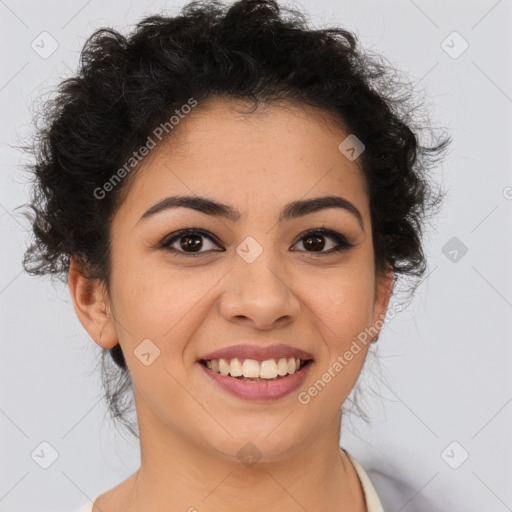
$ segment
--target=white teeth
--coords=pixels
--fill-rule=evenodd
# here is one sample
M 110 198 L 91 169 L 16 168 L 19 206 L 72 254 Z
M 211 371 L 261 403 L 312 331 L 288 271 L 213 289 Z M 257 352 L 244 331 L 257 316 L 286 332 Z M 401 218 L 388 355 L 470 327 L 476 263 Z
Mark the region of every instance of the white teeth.
M 257 361 L 249 359 L 246 359 L 243 364 L 242 367 L 243 376 L 247 378 L 259 378 L 260 376 L 260 367 Z
M 248 379 L 275 379 L 279 376 L 283 377 L 289 374 L 293 374 L 303 366 L 304 362 L 298 358 L 283 358 L 277 360 L 271 359 L 260 361 L 249 359 L 240 360 L 236 358 L 229 360 L 223 358 L 205 361 L 206 367 L 224 376 L 241 377 Z
M 277 371 L 278 375 L 282 376 L 287 375 L 288 371 L 288 367 L 287 360 L 286 358 L 280 358 L 278 361 L 277 368 L 278 366 Z
M 221 374 L 221 375 L 226 376 L 228 375 L 230 371 L 230 367 L 228 363 L 224 359 L 220 359 L 219 361 L 218 359 L 219 366 L 219 370 Z M 213 366 L 212 364 L 212 368 L 213 370 Z
M 269 359 L 271 360 L 266 360 L 262 362 L 259 366 L 259 378 L 265 378 L 269 379 L 276 378 L 278 374 L 277 369 L 277 365 L 274 359 Z
M 237 377 L 241 376 L 243 372 L 242 368 L 242 364 L 240 362 L 237 358 L 231 360 L 229 367 L 229 372 L 232 377 Z

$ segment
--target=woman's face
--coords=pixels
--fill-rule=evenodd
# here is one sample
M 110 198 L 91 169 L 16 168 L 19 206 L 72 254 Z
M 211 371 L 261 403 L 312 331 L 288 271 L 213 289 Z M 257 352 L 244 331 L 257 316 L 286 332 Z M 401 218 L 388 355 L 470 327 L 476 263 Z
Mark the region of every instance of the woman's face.
M 108 348 L 119 342 L 132 378 L 141 431 L 172 434 L 211 454 L 233 460 L 249 440 L 269 462 L 301 451 L 339 421 L 339 410 L 355 383 L 364 362 L 370 339 L 362 344 L 357 338 L 385 315 L 392 282 L 375 277 L 368 194 L 356 160 L 348 160 L 337 146 L 349 135 L 329 122 L 314 109 L 290 105 L 244 114 L 231 110 L 235 103 L 224 99 L 198 106 L 174 128 L 173 138 L 154 147 L 130 186 L 126 198 L 112 221 L 111 294 L 107 303 L 112 314 L 103 327 L 101 345 Z M 284 396 L 267 400 L 242 398 L 224 390 L 211 379 L 199 360 L 211 351 L 241 344 L 263 347 L 282 344 L 308 352 L 314 358 L 301 385 Z M 227 206 L 236 216 L 221 216 L 215 207 L 202 212 L 187 206 L 168 208 L 143 216 L 155 205 L 172 196 L 200 197 Z M 289 204 L 328 196 L 342 198 L 354 207 L 295 208 L 287 211 Z M 159 246 L 185 227 L 200 229 L 209 234 L 178 238 L 165 247 Z M 303 235 L 305 231 L 327 229 L 344 237 L 351 246 L 343 246 L 329 234 Z M 88 324 L 92 336 L 98 340 L 99 323 Z M 309 394 L 308 390 L 320 379 L 325 383 Z M 356 354 L 352 342 L 356 341 L 360 349 Z M 344 357 L 352 349 L 353 358 Z

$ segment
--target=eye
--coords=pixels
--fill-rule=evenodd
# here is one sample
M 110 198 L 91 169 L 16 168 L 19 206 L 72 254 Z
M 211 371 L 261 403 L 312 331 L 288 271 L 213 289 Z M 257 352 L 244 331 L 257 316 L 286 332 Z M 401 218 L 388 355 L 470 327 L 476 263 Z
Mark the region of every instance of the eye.
M 161 242 L 160 247 L 175 253 L 193 257 L 199 256 L 212 250 L 223 253 L 224 249 L 215 249 L 215 248 L 204 250 L 204 246 L 203 239 L 206 239 L 216 247 L 220 246 L 215 237 L 207 232 L 197 228 L 187 228 L 174 233 L 168 238 Z M 295 244 L 302 243 L 305 248 L 305 252 L 314 253 L 318 253 L 318 255 L 325 255 L 350 249 L 354 246 L 345 236 L 334 231 L 322 228 L 312 229 L 302 234 L 300 240 Z M 331 250 L 324 251 L 326 246 L 325 239 L 332 239 L 335 243 L 333 247 L 327 248 Z
M 325 255 L 350 249 L 355 245 L 349 242 L 345 236 L 331 230 L 322 228 L 318 229 L 312 229 L 302 234 L 300 241 L 306 249 L 306 252 L 315 252 L 321 255 Z M 327 251 L 322 251 L 325 247 L 325 237 L 335 241 L 334 247 L 332 247 Z
M 161 248 L 165 248 L 173 252 L 184 254 L 194 257 L 199 256 L 209 251 L 200 251 L 204 246 L 202 239 L 205 238 L 214 243 L 214 245 L 218 247 L 218 245 L 214 237 L 201 229 L 193 228 L 185 229 L 173 234 L 171 238 L 164 240 L 160 245 Z M 172 246 L 176 243 L 178 244 L 178 248 Z

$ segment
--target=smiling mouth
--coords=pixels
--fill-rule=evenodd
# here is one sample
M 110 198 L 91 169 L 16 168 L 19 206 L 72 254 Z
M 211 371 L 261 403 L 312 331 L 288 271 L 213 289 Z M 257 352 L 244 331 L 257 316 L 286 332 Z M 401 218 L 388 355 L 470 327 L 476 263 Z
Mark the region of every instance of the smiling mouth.
M 283 379 L 298 372 L 311 363 L 313 359 L 304 360 L 296 358 L 286 358 L 270 359 L 263 361 L 259 361 L 251 359 L 234 359 L 223 359 L 201 360 L 198 362 L 208 369 L 218 374 L 240 380 L 250 382 L 269 382 Z

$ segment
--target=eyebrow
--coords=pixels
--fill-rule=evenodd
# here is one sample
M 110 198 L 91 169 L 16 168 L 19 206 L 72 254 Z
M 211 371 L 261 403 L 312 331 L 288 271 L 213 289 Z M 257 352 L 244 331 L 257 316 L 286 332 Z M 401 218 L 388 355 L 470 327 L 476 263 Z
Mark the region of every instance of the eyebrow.
M 202 196 L 170 196 L 163 199 L 149 208 L 139 219 L 136 224 L 154 215 L 165 210 L 181 207 L 189 208 L 200 212 L 207 215 L 222 217 L 232 221 L 236 221 L 240 219 L 241 213 L 235 208 Z M 338 196 L 323 196 L 314 198 L 294 201 L 284 206 L 279 218 L 280 223 L 285 220 L 289 220 L 297 218 L 329 208 L 338 208 L 343 209 L 354 215 L 357 219 L 362 230 L 364 231 L 364 225 L 361 213 L 353 204 L 346 199 Z

